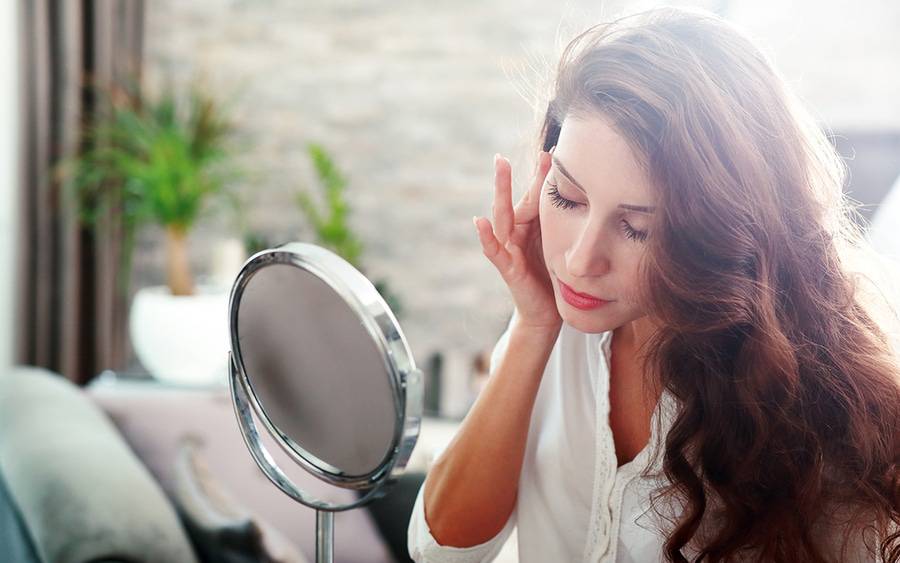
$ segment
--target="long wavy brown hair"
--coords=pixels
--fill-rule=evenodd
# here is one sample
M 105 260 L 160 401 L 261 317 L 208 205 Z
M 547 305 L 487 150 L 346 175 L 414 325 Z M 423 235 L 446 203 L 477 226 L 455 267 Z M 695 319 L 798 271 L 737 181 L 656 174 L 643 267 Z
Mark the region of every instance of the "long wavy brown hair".
M 679 508 L 666 521 L 664 553 L 669 561 L 686 562 L 690 550 L 698 561 L 839 562 L 867 547 L 885 561 L 900 561 L 900 450 L 896 430 L 900 421 L 900 364 L 883 322 L 896 316 L 854 263 L 867 249 L 854 203 L 844 194 L 845 166 L 823 130 L 803 108 L 762 53 L 741 32 L 710 12 L 665 8 L 590 27 L 566 46 L 556 74 L 540 137 L 545 151 L 555 146 L 566 115 L 602 115 L 629 141 L 659 195 L 642 268 L 645 301 L 662 327 L 645 343 L 645 377 L 675 397 L 679 409 L 660 449 L 667 485 L 653 495 L 655 509 L 666 499 Z

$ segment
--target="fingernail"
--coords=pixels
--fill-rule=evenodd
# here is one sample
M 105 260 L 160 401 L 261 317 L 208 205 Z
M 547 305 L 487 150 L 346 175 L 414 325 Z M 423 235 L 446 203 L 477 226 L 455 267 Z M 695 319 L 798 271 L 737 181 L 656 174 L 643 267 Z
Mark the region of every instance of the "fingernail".
M 552 155 L 555 150 L 556 146 L 555 145 L 549 150 L 548 154 L 550 154 Z
M 496 165 L 499 159 L 500 159 L 500 155 L 499 153 L 495 153 L 494 158 L 494 164 Z
M 472 218 L 473 226 L 474 224 L 477 230 L 477 216 L 473 216 Z

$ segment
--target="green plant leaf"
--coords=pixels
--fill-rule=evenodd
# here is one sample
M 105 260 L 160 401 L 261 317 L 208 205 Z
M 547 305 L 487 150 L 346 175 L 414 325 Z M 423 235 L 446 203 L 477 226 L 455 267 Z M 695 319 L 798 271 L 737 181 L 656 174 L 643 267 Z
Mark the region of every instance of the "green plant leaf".
M 135 230 L 150 222 L 166 227 L 175 226 L 187 231 L 192 227 L 211 200 L 226 194 L 234 171 L 230 158 L 233 127 L 213 97 L 195 86 L 184 104 L 170 87 L 154 100 L 133 90 L 125 96 L 113 96 L 110 91 L 95 90 L 101 110 L 92 122 L 85 125 L 82 136 L 82 152 L 78 157 L 59 164 L 58 169 L 75 192 L 81 220 L 92 225 L 115 205 L 125 229 L 125 245 L 133 244 Z M 123 262 L 130 261 L 131 248 L 123 248 Z

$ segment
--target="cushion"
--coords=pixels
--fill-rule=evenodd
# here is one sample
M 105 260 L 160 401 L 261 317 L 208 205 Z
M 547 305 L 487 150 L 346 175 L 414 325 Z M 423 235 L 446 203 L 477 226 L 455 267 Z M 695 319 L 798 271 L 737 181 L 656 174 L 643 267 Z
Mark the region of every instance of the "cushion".
M 177 457 L 175 471 L 175 501 L 181 517 L 198 554 L 205 563 L 305 563 L 306 559 L 276 530 L 241 505 L 230 491 L 214 478 L 201 452 L 201 440 L 189 435 L 181 443 Z
M 27 529 L 22 521 L 18 508 L 11 499 L 4 480 L 0 475 L 0 551 L 6 559 L 20 563 L 40 563 Z
M 74 563 L 102 559 L 148 562 L 195 562 L 196 558 L 175 511 L 160 488 L 101 410 L 77 387 L 60 376 L 39 368 L 20 367 L 0 376 L 0 469 L 42 560 L 57 563 Z
M 310 562 L 315 559 L 316 511 L 293 500 L 269 481 L 253 460 L 241 436 L 228 390 L 216 388 L 189 388 L 163 385 L 158 383 L 118 380 L 105 383 L 96 380 L 85 390 L 109 415 L 140 458 L 172 498 L 176 498 L 174 471 L 179 449 L 186 435 L 202 437 L 202 456 L 214 473 L 216 480 L 255 515 L 260 515 L 287 538 Z M 361 508 L 334 513 L 334 560 L 343 563 L 393 563 L 393 558 L 368 511 Z M 351 502 L 357 497 L 351 489 L 336 489 L 314 477 L 291 461 L 263 428 L 260 437 L 274 459 L 297 486 L 318 498 L 337 503 Z

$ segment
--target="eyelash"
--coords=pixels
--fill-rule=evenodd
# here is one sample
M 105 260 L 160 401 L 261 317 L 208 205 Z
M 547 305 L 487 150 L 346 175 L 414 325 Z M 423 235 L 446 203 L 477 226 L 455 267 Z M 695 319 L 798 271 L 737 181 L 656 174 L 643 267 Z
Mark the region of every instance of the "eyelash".
M 550 183 L 548 179 L 547 183 L 551 187 L 546 191 L 551 198 L 551 203 L 555 206 L 564 209 L 573 209 L 583 204 L 565 198 L 559 193 L 557 184 Z M 647 232 L 634 229 L 624 218 L 621 222 L 624 233 L 627 238 L 640 242 L 644 242 L 648 236 Z

